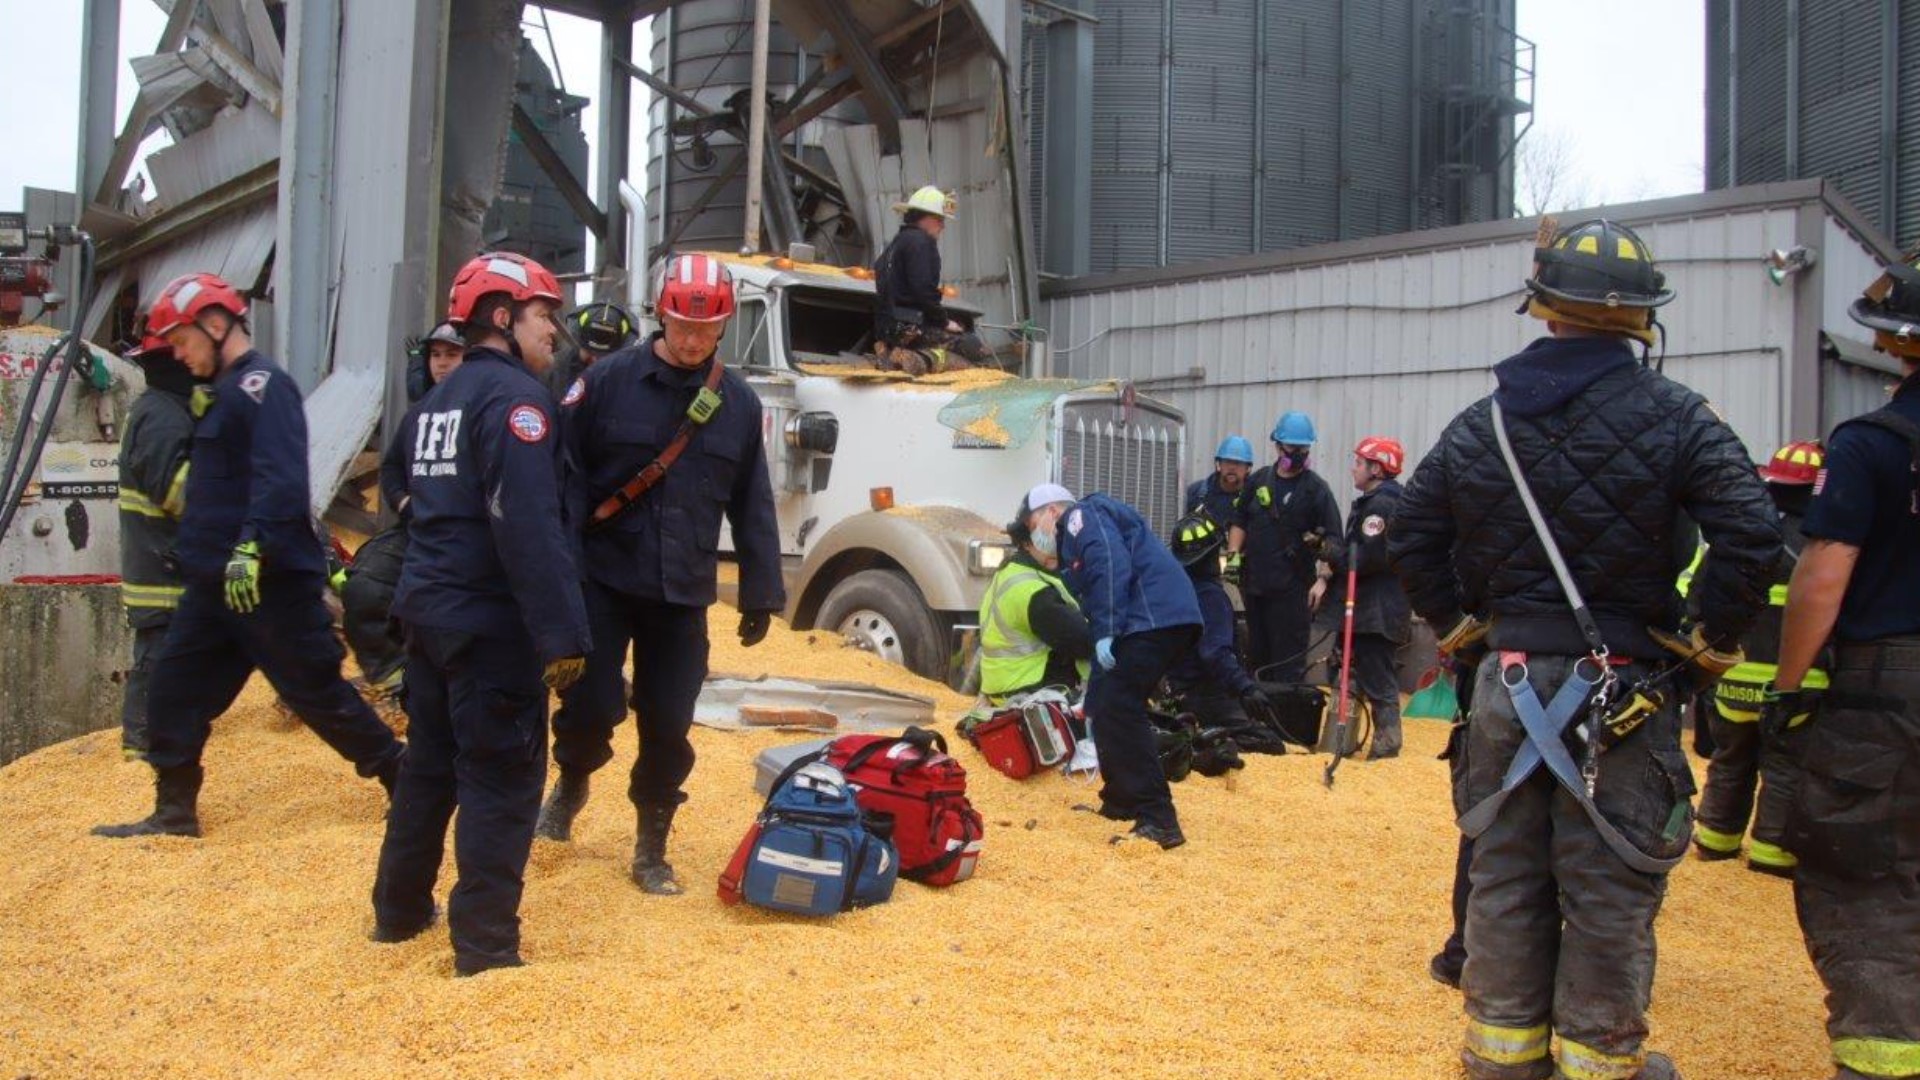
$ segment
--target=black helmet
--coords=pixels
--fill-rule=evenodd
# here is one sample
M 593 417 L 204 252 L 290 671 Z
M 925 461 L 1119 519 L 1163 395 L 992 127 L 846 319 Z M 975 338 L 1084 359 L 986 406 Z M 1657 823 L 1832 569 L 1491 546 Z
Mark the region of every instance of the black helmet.
M 620 306 L 607 302 L 595 302 L 583 306 L 568 314 L 569 329 L 582 348 L 601 355 L 608 354 L 632 344 L 636 338 L 635 323 L 631 315 Z
M 1171 547 L 1174 554 L 1183 566 L 1191 566 L 1216 554 L 1225 543 L 1225 533 L 1203 508 L 1189 513 L 1178 520 L 1173 528 Z
M 1570 303 L 1599 305 L 1609 308 L 1655 308 L 1672 301 L 1675 292 L 1665 287 L 1665 275 L 1655 267 L 1652 251 L 1631 228 L 1613 221 L 1596 219 L 1573 225 L 1555 234 L 1549 244 L 1535 248 L 1534 275 L 1525 283 L 1532 294 Z
M 1902 261 L 1890 264 L 1850 307 L 1849 314 L 1853 320 L 1864 326 L 1893 335 L 1905 346 L 1911 338 L 1911 346 L 1920 352 L 1920 251 L 1906 255 Z

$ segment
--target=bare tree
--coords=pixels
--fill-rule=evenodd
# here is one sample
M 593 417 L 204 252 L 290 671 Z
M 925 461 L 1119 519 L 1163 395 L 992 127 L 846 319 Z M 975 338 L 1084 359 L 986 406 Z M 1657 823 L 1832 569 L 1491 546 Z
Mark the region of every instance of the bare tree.
M 1515 208 L 1522 216 L 1533 216 L 1591 205 L 1594 201 L 1594 189 L 1590 179 L 1580 173 L 1573 142 L 1562 130 L 1536 128 L 1522 139 L 1517 149 L 1516 189 Z

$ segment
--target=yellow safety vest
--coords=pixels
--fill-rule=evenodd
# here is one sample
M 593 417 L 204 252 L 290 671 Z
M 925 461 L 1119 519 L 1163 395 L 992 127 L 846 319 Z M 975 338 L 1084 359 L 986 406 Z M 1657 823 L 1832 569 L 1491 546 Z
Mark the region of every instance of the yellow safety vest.
M 1075 610 L 1079 606 L 1060 580 L 1042 570 L 1022 563 L 1008 563 L 997 572 L 980 608 L 982 691 L 991 701 L 1013 691 L 1035 686 L 1043 680 L 1051 650 L 1033 631 L 1028 621 L 1028 609 L 1033 595 L 1051 586 Z M 1082 681 L 1088 677 L 1089 666 L 1083 661 L 1077 665 Z

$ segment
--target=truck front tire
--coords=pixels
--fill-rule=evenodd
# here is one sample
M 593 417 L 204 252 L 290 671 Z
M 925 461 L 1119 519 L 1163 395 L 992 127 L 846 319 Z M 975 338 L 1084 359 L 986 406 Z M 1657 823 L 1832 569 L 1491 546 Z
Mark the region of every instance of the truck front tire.
M 938 682 L 946 678 L 948 662 L 946 643 L 938 620 L 911 579 L 899 571 L 877 569 L 858 572 L 837 583 L 825 597 L 814 623 L 817 628 L 844 635 L 850 644 Z

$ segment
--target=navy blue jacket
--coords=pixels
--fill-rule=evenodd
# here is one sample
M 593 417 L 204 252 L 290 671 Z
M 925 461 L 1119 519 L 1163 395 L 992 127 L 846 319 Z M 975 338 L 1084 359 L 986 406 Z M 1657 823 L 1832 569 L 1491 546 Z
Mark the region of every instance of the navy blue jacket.
M 1216 577 L 1194 576 L 1191 580 L 1203 618 L 1201 637 L 1195 650 L 1187 655 L 1169 675 L 1177 687 L 1189 688 L 1210 682 L 1236 697 L 1243 697 L 1258 685 L 1247 671 L 1235 649 L 1235 613 L 1225 588 Z
M 1345 558 L 1338 507 L 1328 483 L 1311 469 L 1291 478 L 1280 477 L 1273 466 L 1265 466 L 1250 475 L 1230 523 L 1245 529 L 1241 591 L 1245 596 L 1305 594 L 1314 580 L 1316 558 L 1302 538 L 1316 529 L 1325 535 L 1330 549 L 1329 563 L 1340 570 Z
M 251 349 L 213 380 L 214 403 L 195 423 L 185 495 L 185 507 L 174 546 L 184 580 L 206 582 L 220 580 L 235 545 L 250 540 L 259 544 L 262 574 L 324 573 L 326 564 L 311 518 L 307 430 L 300 392 L 287 374 L 259 352 Z
M 936 240 L 917 225 L 903 224 L 874 266 L 876 298 L 876 333 L 882 337 L 890 331 L 894 322 L 916 322 L 924 326 L 944 328 L 949 318 L 942 303 L 941 279 L 942 263 Z
M 1831 436 L 1804 526 L 1805 536 L 1857 546 L 1861 554 L 1848 584 L 1834 630 L 1836 640 L 1851 643 L 1920 633 L 1920 473 L 1915 473 L 1913 451 L 1899 435 L 1883 427 L 1857 422 L 1857 418 L 1841 425 Z M 1916 424 L 1920 424 L 1920 375 L 1908 375 L 1886 408 Z
M 517 359 L 492 348 L 478 348 L 412 412 L 411 442 L 403 442 L 411 521 L 408 546 L 392 613 L 413 625 L 507 639 L 528 633 L 542 662 L 586 655 L 591 646 L 584 603 L 561 510 L 560 445 L 550 393 Z
M 1202 625 L 1203 620 L 1193 585 L 1183 567 L 1133 507 L 1103 494 L 1094 494 L 1082 499 L 1058 519 L 1057 534 L 1061 577 L 1081 605 L 1096 641 L 1169 627 Z
M 1411 607 L 1401 583 L 1388 562 L 1387 535 L 1403 491 L 1396 479 L 1386 479 L 1371 491 L 1357 495 L 1349 511 L 1346 534 L 1347 552 L 1358 575 L 1354 628 L 1356 633 L 1382 635 L 1397 643 L 1407 641 L 1411 631 Z M 1344 603 L 1345 576 L 1339 574 L 1334 598 Z
M 1203 507 L 1223 532 L 1235 522 L 1237 511 L 1245 490 L 1244 485 L 1241 493 L 1228 493 L 1219 487 L 1219 476 L 1216 472 L 1189 485 L 1186 494 L 1185 512 L 1192 513 Z
M 689 606 L 710 606 L 717 598 L 717 554 L 722 514 L 730 524 L 739 564 L 739 610 L 777 612 L 785 607 L 778 528 L 763 440 L 761 402 L 744 377 L 725 369 L 719 390 L 724 403 L 708 422 L 697 427 L 687 447 L 662 480 L 613 520 L 585 533 L 583 573 L 602 586 L 635 598 Z M 569 495 L 579 521 L 655 459 L 674 437 L 709 368 L 685 371 L 669 366 L 654 353 L 659 334 L 598 360 L 569 388 L 563 400 L 564 429 L 572 472 Z

